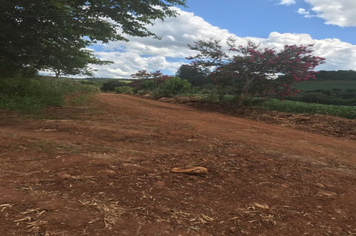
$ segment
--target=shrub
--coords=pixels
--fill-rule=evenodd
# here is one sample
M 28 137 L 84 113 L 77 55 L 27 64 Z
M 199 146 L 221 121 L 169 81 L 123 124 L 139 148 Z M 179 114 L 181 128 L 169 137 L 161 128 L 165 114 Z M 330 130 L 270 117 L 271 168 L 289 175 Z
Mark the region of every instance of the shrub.
M 205 98 L 207 102 L 214 103 L 219 102 L 219 98 L 218 94 L 216 90 L 211 90 L 213 91 L 209 91 L 211 92 L 207 94 L 206 98 Z
M 103 84 L 102 88 L 100 89 L 103 91 L 115 91 L 117 87 L 121 87 L 129 85 L 125 82 L 123 82 L 116 80 L 112 80 L 110 81 L 109 81 Z
M 161 84 L 158 87 L 156 92 L 155 93 L 156 96 L 163 97 L 167 97 L 174 96 L 180 94 L 187 93 L 189 92 L 191 88 L 191 84 L 186 80 L 183 80 L 178 77 L 173 77 L 168 80 L 166 80 Z
M 132 88 L 128 86 L 124 86 L 122 87 L 116 87 L 115 89 L 116 93 L 121 94 L 133 94 L 134 92 L 133 93 L 133 88 Z
M 143 81 L 140 86 L 140 89 L 145 91 L 148 92 L 153 92 L 156 88 L 157 90 L 158 85 L 157 81 L 153 80 L 145 80 L 147 81 Z

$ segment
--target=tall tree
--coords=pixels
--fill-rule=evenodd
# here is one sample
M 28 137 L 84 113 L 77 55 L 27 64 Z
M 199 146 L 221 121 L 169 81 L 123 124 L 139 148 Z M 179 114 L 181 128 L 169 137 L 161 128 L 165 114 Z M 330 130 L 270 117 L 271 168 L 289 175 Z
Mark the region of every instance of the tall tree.
M 192 65 L 185 64 L 181 65 L 176 74 L 178 74 L 176 75 L 182 79 L 185 79 L 194 86 L 200 86 L 208 83 L 211 82 L 210 78 L 208 78 L 209 73 L 210 73 L 209 69 L 205 68 L 206 69 L 193 65 Z
M 62 48 L 56 51 L 53 50 L 52 54 L 48 57 L 46 65 L 43 69 L 47 71 L 51 71 L 54 72 L 56 77 L 64 75 L 82 75 L 93 76 L 93 71 L 96 71 L 88 66 L 91 64 L 104 65 L 111 64 L 111 61 L 106 61 L 100 60 L 96 58 L 91 50 L 80 48 L 74 48 Z
M 177 15 L 176 11 L 170 6 L 179 5 L 184 5 L 186 0 L 45 0 L 1 0 L 0 5 L 0 76 L 7 76 L 19 72 L 31 72 L 53 66 L 51 58 L 56 55 L 67 52 L 75 52 L 81 58 L 88 57 L 87 52 L 81 50 L 93 43 L 101 42 L 106 43 L 111 40 L 126 40 L 125 35 L 144 37 L 159 37 L 147 29 L 147 24 L 152 24 L 154 20 Z M 91 62 L 99 62 L 98 59 Z M 94 55 L 89 55 L 93 59 Z

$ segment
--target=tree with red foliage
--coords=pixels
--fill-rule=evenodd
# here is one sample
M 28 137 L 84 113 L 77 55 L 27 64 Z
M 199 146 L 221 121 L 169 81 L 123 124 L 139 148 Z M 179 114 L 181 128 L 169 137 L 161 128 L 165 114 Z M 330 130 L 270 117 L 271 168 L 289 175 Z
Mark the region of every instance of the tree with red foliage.
M 165 80 L 169 80 L 172 76 L 165 75 L 158 70 L 154 72 L 148 72 L 145 70 L 140 70 L 134 74 L 130 76 L 135 79 L 134 81 L 129 84 L 129 86 L 134 88 L 137 91 L 142 89 L 145 90 L 151 90 L 155 89 L 158 85 L 162 84 Z
M 195 56 L 186 59 L 193 60 L 192 64 L 207 67 L 215 67 L 214 71 L 210 76 L 220 90 L 221 91 L 228 87 L 233 88 L 234 92 L 238 97 L 239 105 L 242 105 L 247 98 L 254 96 L 261 96 L 265 97 L 276 96 L 284 96 L 294 94 L 298 92 L 291 87 L 291 83 L 305 81 L 309 79 L 316 79 L 313 69 L 324 62 L 325 58 L 314 56 L 312 54 L 312 45 L 303 46 L 291 45 L 285 45 L 283 49 L 279 51 L 257 45 L 250 41 L 245 45 L 235 46 L 235 41 L 231 38 L 227 40 L 228 50 L 226 53 L 218 40 L 198 40 L 193 46 L 189 45 L 190 49 L 200 52 Z
M 151 73 L 147 72 L 147 70 L 140 70 L 134 74 L 131 75 L 132 78 L 140 80 L 143 79 L 149 79 L 151 77 Z

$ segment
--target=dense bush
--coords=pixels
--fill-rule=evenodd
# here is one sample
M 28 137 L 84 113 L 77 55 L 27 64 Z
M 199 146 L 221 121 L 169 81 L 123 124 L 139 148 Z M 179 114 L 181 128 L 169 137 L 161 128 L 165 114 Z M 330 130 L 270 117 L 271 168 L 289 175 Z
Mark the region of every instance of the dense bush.
M 63 79 L 33 78 L 31 79 L 19 78 L 0 79 L 0 108 L 20 111 L 24 113 L 37 113 L 47 106 L 59 106 L 64 104 L 67 95 L 75 94 L 77 95 L 72 97 L 74 102 L 82 103 L 99 91 L 98 87 L 91 85 L 85 85 L 69 79 Z
M 155 91 L 159 88 L 157 87 L 165 81 L 170 79 L 172 77 L 165 75 L 159 74 L 156 72 L 154 73 L 150 73 L 153 74 L 158 74 L 155 76 L 151 76 L 154 78 L 144 79 L 138 79 L 130 83 L 129 86 L 133 88 L 136 93 L 139 91 L 142 93 L 150 94 L 155 93 Z
M 208 77 L 210 72 L 210 70 L 201 68 L 196 66 L 192 65 L 183 64 L 178 70 L 176 74 L 179 78 L 184 79 L 185 79 L 194 86 L 201 86 L 206 84 L 211 83 L 211 79 Z
M 117 80 L 112 80 L 110 81 L 109 81 L 105 83 L 103 83 L 103 85 L 101 89 L 103 91 L 116 91 L 116 88 L 119 87 L 127 86 L 128 84 L 129 83 L 119 81 Z
M 115 88 L 116 92 L 116 93 L 121 94 L 133 94 L 134 92 L 133 93 L 133 88 L 128 86 L 122 86 L 124 87 L 119 87 Z
M 140 90 L 142 90 L 148 92 L 152 92 L 157 89 L 157 88 L 160 83 L 156 80 L 151 79 L 153 80 L 149 80 L 143 81 L 140 85 Z
M 168 80 L 166 80 L 156 88 L 158 89 L 156 90 L 155 95 L 161 97 L 167 97 L 174 96 L 180 94 L 188 93 L 189 92 L 191 88 L 191 84 L 186 80 L 183 80 L 178 77 L 173 77 Z

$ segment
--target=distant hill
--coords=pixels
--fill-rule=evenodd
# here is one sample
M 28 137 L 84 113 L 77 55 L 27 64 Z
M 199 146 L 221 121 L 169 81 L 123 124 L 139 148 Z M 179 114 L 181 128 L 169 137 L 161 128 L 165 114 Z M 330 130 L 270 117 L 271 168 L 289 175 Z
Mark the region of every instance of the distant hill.
M 303 82 L 296 83 L 292 86 L 296 89 L 304 91 L 321 90 L 325 90 L 340 89 L 344 90 L 351 89 L 356 89 L 356 71 L 350 70 L 340 70 L 336 71 L 319 71 L 316 75 L 317 80 L 310 80 Z

